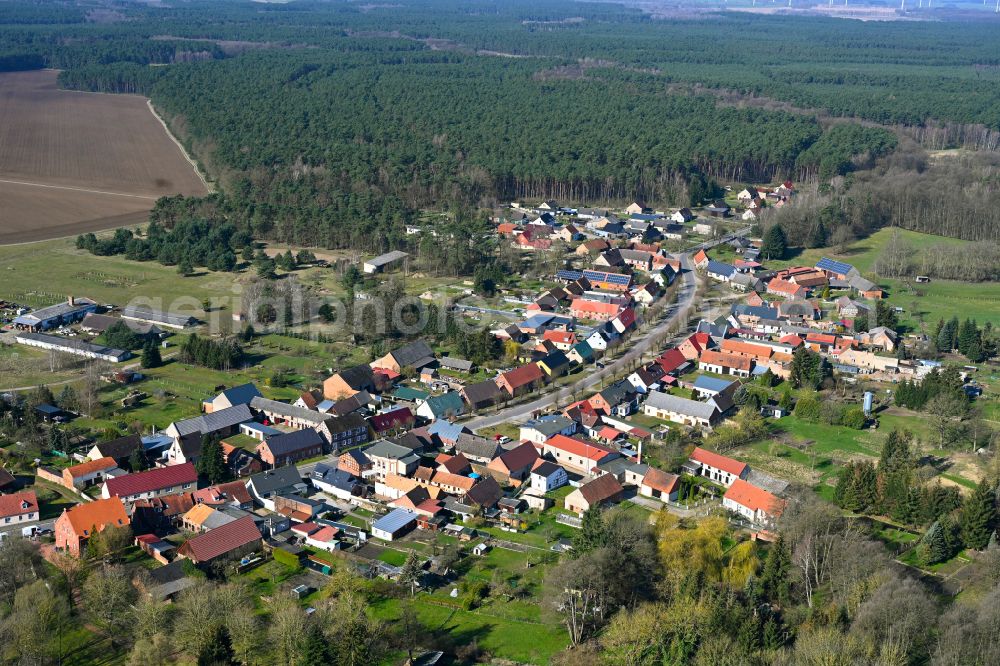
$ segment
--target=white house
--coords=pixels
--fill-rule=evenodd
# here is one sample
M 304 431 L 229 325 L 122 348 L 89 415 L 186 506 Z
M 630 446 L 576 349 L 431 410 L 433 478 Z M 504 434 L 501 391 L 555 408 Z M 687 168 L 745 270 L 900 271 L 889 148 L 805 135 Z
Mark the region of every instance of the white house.
M 776 496 L 741 479 L 736 479 L 723 496 L 723 507 L 738 514 L 758 526 L 768 526 L 779 516 L 783 508 L 783 502 Z
M 543 494 L 567 484 L 568 482 L 568 474 L 564 468 L 552 462 L 543 460 L 539 462 L 531 472 L 529 479 L 530 490 Z
M 750 474 L 750 469 L 747 464 L 696 446 L 684 468 L 695 475 L 702 476 L 728 488 L 736 481 L 745 479 Z

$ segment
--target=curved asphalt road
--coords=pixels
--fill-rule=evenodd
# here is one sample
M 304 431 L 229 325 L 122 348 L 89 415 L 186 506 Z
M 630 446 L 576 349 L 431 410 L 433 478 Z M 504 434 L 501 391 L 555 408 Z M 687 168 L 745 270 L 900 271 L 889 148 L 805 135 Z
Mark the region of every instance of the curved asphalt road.
M 694 300 L 697 281 L 690 255 L 686 254 L 680 256 L 682 268 L 682 284 L 679 289 L 677 302 L 670 307 L 657 325 L 630 338 L 627 343 L 631 345 L 628 351 L 619 358 L 609 363 L 602 369 L 591 372 L 573 384 L 557 388 L 532 401 L 503 409 L 497 413 L 472 419 L 461 424 L 474 431 L 510 421 L 518 421 L 528 419 L 535 411 L 545 411 L 562 400 L 567 399 L 576 391 L 581 393 L 598 385 L 603 380 L 612 380 L 624 373 L 631 363 L 649 351 L 655 341 L 667 331 L 672 324 L 687 317 Z

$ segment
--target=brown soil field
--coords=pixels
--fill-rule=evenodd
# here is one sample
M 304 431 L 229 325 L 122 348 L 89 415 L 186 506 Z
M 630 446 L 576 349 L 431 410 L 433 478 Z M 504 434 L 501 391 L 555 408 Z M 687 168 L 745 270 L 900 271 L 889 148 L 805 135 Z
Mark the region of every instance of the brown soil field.
M 173 194 L 204 194 L 207 188 L 141 96 L 95 94 L 58 90 L 55 70 L 0 73 L 0 244 L 40 240 L 141 222 L 158 197 Z

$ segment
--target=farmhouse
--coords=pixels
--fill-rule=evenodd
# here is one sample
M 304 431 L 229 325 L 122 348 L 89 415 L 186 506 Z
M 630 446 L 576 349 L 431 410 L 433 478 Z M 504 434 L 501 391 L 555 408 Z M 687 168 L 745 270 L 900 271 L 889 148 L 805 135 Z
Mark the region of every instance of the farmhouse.
M 79 504 L 63 512 L 54 524 L 55 547 L 78 557 L 82 547 L 92 534 L 103 531 L 109 527 L 123 527 L 129 525 L 129 519 L 121 500 L 116 497 L 106 499 L 98 499 L 91 502 Z
M 397 373 L 401 373 L 405 367 L 417 370 L 434 362 L 434 352 L 426 342 L 421 339 L 410 343 L 393 351 L 378 359 L 370 364 L 373 369 L 381 369 L 390 370 Z
M 376 389 L 375 375 L 371 367 L 365 364 L 343 370 L 328 377 L 323 383 L 323 396 L 329 400 L 340 400 L 348 398 L 362 391 L 372 391 Z
M 614 475 L 606 474 L 596 478 L 581 486 L 565 497 L 565 508 L 582 516 L 588 509 L 618 502 L 621 498 L 624 490 L 620 483 Z
M 592 474 L 597 466 L 604 461 L 620 457 L 619 453 L 602 445 L 586 442 L 575 438 L 557 434 L 543 443 L 538 447 L 542 455 L 553 460 L 558 464 L 576 471 L 588 474 Z
M 211 561 L 224 556 L 230 556 L 234 557 L 251 552 L 259 548 L 262 543 L 261 534 L 252 516 L 245 516 L 236 520 L 207 531 L 194 537 L 181 545 L 177 552 L 178 556 L 186 558 L 197 564 Z
M 408 253 L 396 250 L 380 255 L 364 262 L 363 265 L 363 271 L 367 274 L 374 274 L 387 270 L 410 255 Z
M 241 385 L 235 386 L 224 390 L 214 398 L 202 401 L 202 410 L 206 413 L 210 413 L 238 405 L 242 404 L 249 405 L 254 397 L 262 397 L 256 386 L 252 383 L 246 383 Z
M 541 369 L 534 363 L 529 363 L 507 372 L 503 373 L 496 378 L 496 382 L 499 387 L 506 391 L 508 395 L 514 397 L 522 395 L 531 391 L 542 382 L 544 375 Z
M 76 299 L 70 295 L 65 302 L 42 308 L 19 316 L 14 319 L 13 324 L 15 329 L 35 332 L 44 331 L 80 321 L 88 314 L 96 311 L 97 307 L 96 303 L 86 298 Z
M 707 350 L 699 358 L 699 370 L 706 372 L 711 372 L 717 374 L 729 374 L 741 377 L 749 377 L 755 361 L 748 357 L 726 352 Z
M 322 454 L 324 446 L 324 439 L 317 431 L 311 428 L 305 428 L 289 433 L 284 433 L 266 438 L 264 442 L 256 447 L 256 453 L 264 463 L 274 468 L 291 464 Z
M 131 357 L 131 352 L 90 343 L 80 340 L 33 332 L 24 332 L 16 334 L 16 343 L 51 350 L 83 357 L 96 359 L 116 363 L 126 360 Z
M 697 446 L 684 466 L 685 471 L 697 476 L 702 476 L 709 479 L 718 484 L 728 487 L 738 480 L 746 478 L 750 472 L 749 466 L 744 463 Z
M 66 468 L 62 471 L 62 482 L 64 486 L 72 490 L 81 489 L 102 483 L 108 473 L 118 469 L 116 461 L 108 456 L 95 460 L 89 461 Z
M 718 407 L 712 403 L 692 400 L 657 391 L 651 391 L 643 407 L 644 414 L 657 418 L 685 425 L 711 428 L 720 420 L 721 414 Z
M 39 507 L 36 492 L 28 490 L 0 496 L 0 524 L 5 525 L 16 524 L 35 521 L 39 519 Z
M 198 475 L 192 462 L 183 464 L 157 468 L 107 479 L 102 487 L 102 497 L 107 498 L 118 496 L 125 504 L 130 504 L 140 499 L 149 499 L 196 489 Z
M 740 515 L 756 525 L 768 525 L 782 512 L 783 502 L 773 494 L 763 489 L 757 487 L 741 479 L 736 479 L 727 490 L 723 497 L 723 507 Z
M 196 325 L 197 321 L 194 317 L 169 313 L 137 306 L 126 306 L 122 311 L 122 318 L 180 330 Z

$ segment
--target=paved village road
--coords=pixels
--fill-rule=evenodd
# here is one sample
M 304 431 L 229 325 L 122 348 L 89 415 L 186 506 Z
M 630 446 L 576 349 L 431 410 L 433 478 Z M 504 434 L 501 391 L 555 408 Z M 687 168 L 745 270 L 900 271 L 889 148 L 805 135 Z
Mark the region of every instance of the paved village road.
M 630 347 L 628 351 L 617 359 L 606 364 L 604 368 L 590 373 L 575 383 L 554 390 L 532 401 L 503 409 L 497 413 L 475 418 L 461 424 L 474 431 L 498 425 L 505 422 L 526 420 L 535 412 L 545 410 L 572 395 L 574 391 L 582 393 L 606 380 L 612 380 L 624 373 L 633 361 L 642 357 L 653 345 L 676 321 L 682 321 L 689 315 L 696 291 L 697 279 L 690 255 L 684 254 L 681 258 L 683 284 L 679 288 L 677 301 L 664 313 L 664 317 L 653 327 L 629 339 Z

